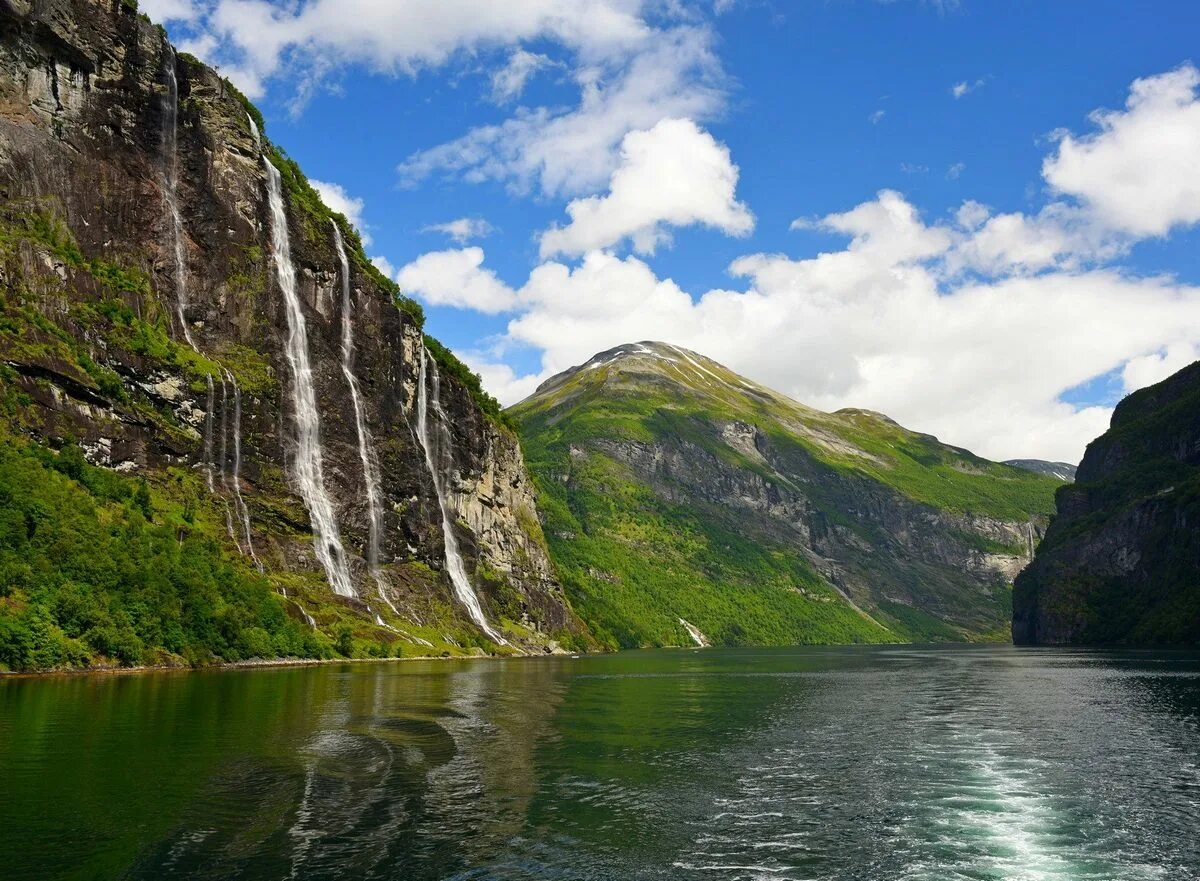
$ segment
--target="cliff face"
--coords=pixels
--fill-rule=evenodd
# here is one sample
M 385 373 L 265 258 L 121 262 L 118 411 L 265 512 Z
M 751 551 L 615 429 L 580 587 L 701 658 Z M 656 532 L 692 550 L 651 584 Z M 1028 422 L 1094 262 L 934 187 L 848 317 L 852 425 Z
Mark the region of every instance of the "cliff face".
M 994 463 L 904 429 L 881 415 L 856 409 L 824 414 L 755 384 L 702 356 L 660 342 L 621 346 L 549 381 L 512 411 L 521 424 L 526 454 L 540 486 L 548 536 L 575 605 L 597 631 L 622 644 L 690 643 L 689 623 L 713 642 L 815 642 L 997 638 L 1007 632 L 1011 579 L 1029 560 L 1048 518 L 1057 479 Z
M 1014 590 L 1013 639 L 1020 644 L 1194 644 L 1200 641 L 1200 362 L 1155 385 L 1132 394 L 1117 406 L 1108 432 L 1089 445 L 1074 485 L 1059 489 L 1056 514 L 1032 564 L 1018 577 Z
M 448 579 L 439 488 L 482 613 L 515 647 L 542 648 L 582 633 L 552 572 L 516 437 L 444 349 L 426 357 L 419 312 L 370 264 L 345 219 L 325 208 L 293 162 L 259 136 L 248 104 L 210 68 L 173 52 L 161 30 L 113 0 L 0 0 L 0 280 L 5 300 L 0 342 L 10 434 L 54 447 L 75 441 L 91 462 L 186 494 L 201 520 L 215 518 L 230 551 L 261 567 L 287 597 L 294 616 L 314 615 L 318 627 L 376 628 L 378 638 L 451 647 L 478 641 L 480 630 Z M 303 414 L 290 333 L 298 332 L 288 309 L 270 209 L 264 157 L 278 169 L 316 413 Z M 303 490 L 302 464 L 318 460 L 335 527 L 323 531 Z M 426 414 L 438 441 L 434 478 L 417 431 L 422 357 L 427 358 L 425 399 L 440 381 L 440 409 L 429 399 Z M 314 525 L 335 560 L 340 551 L 353 595 L 333 597 L 327 587 L 328 564 L 313 542 Z M 315 418 L 319 460 L 306 457 L 299 422 L 305 414 Z

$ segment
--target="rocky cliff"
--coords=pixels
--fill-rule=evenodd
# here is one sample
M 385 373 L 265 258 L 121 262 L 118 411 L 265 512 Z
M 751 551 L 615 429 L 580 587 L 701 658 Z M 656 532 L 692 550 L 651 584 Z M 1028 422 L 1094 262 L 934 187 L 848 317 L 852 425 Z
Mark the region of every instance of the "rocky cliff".
M 519 422 L 528 460 L 538 482 L 548 537 L 573 601 L 598 634 L 620 645 L 686 644 L 704 639 L 722 643 L 764 643 L 973 639 L 1007 637 L 1011 580 L 1033 555 L 1060 480 L 991 462 L 904 429 L 886 417 L 863 410 L 820 412 L 753 383 L 705 357 L 668 344 L 647 342 L 618 347 L 551 379 L 511 411 Z
M 1014 589 L 1013 638 L 1018 644 L 1195 644 L 1200 641 L 1200 361 L 1164 381 L 1128 396 L 1115 410 L 1109 431 L 1090 445 L 1079 468 L 1076 484 L 1059 489 L 1056 513 L 1032 564 L 1018 578 Z
M 463 586 L 447 565 L 449 543 L 460 547 L 467 586 L 493 634 L 512 648 L 538 650 L 583 638 L 550 565 L 516 436 L 474 378 L 442 347 L 423 337 L 421 311 L 370 264 L 347 221 L 324 206 L 296 164 L 265 138 L 261 117 L 229 83 L 193 58 L 176 54 L 161 31 L 121 0 L 0 0 L 0 287 L 4 296 L 0 338 L 6 443 L 81 448 L 89 464 L 148 481 L 163 519 L 177 504 L 192 530 L 212 533 L 243 568 L 263 570 L 293 617 L 328 633 L 422 650 L 496 645 L 463 602 Z M 281 214 L 272 215 L 272 177 Z

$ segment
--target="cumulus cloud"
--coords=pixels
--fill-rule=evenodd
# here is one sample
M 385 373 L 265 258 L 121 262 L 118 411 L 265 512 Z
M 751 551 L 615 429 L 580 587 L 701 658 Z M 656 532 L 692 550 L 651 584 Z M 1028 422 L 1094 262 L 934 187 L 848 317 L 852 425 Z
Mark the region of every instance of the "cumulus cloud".
M 641 4 L 630 0 L 513 0 L 500 4 L 485 0 L 457 0 L 432 4 L 419 0 L 312 0 L 308 3 L 282 5 L 265 0 L 218 0 L 207 7 L 201 25 L 204 33 L 213 37 L 206 60 L 237 68 L 261 82 L 277 74 L 286 63 L 294 77 L 299 70 L 318 75 L 345 64 L 362 64 L 384 73 L 409 73 L 442 65 L 457 54 L 545 39 L 565 45 L 589 59 L 602 59 L 646 38 L 651 29 L 641 17 Z M 180 0 L 156 0 L 164 4 Z
M 327 207 L 334 211 L 342 214 L 358 231 L 365 245 L 370 245 L 372 240 L 367 232 L 363 217 L 365 204 L 363 199 L 351 196 L 343 187 L 335 183 L 325 182 L 310 178 L 310 183 L 317 192 Z
M 403 290 L 420 294 L 430 305 L 466 308 L 486 313 L 497 313 L 511 310 L 516 304 L 516 293 L 501 282 L 492 271 L 482 268 L 484 253 L 479 247 L 426 253 L 396 272 L 395 280 Z
M 1185 341 L 1171 344 L 1158 351 L 1129 360 L 1122 369 L 1122 380 L 1125 391 L 1130 392 L 1160 382 L 1200 358 L 1200 344 Z
M 1103 431 L 1112 412 L 1106 407 L 1077 408 L 1061 401 L 1062 394 L 1096 376 L 1129 366 L 1130 383 L 1166 372 L 1192 350 L 1162 350 L 1165 337 L 1200 345 L 1200 290 L 1161 278 L 1137 279 L 1107 268 L 955 281 L 945 262 L 973 235 L 958 226 L 928 225 L 900 194 L 887 191 L 851 210 L 798 224 L 848 236 L 846 248 L 803 259 L 757 253 L 735 261 L 730 271 L 747 282 L 742 290 L 715 289 L 694 297 L 638 259 L 591 251 L 575 268 L 551 261 L 536 267 L 519 290 L 504 286 L 482 266 L 482 252 L 470 248 L 454 291 L 472 289 L 474 273 L 483 287 L 499 286 L 485 298 L 513 313 L 504 341 L 542 351 L 542 371 L 526 376 L 496 374 L 495 392 L 510 404 L 547 376 L 588 359 L 595 352 L 630 340 L 656 338 L 693 348 L 809 404 L 831 410 L 847 406 L 868 407 L 992 458 L 1034 456 L 1077 462 L 1087 441 Z M 960 211 L 983 231 L 982 207 L 971 203 Z M 444 302 L 443 292 L 407 285 L 432 302 Z
M 629 238 L 638 253 L 652 254 L 659 244 L 670 244 L 671 234 L 667 227 L 706 226 L 738 237 L 750 234 L 755 220 L 747 207 L 737 200 L 735 192 L 739 173 L 728 149 L 689 119 L 664 119 L 649 130 L 630 132 L 622 141 L 620 163 L 611 176 L 607 194 L 572 200 L 565 209 L 572 220 L 566 226 L 552 228 L 541 235 L 540 250 L 543 257 L 558 254 L 576 254 L 611 247 Z
M 1135 236 L 1162 236 L 1175 226 L 1200 222 L 1200 103 L 1197 99 L 1200 73 L 1194 65 L 1186 64 L 1170 72 L 1134 81 L 1124 111 L 1099 110 L 1090 117 L 1100 131 L 1084 136 L 1063 135 L 1056 152 L 1045 160 L 1042 171 L 1047 182 L 1059 192 L 1078 198 L 1102 223 Z
M 157 23 L 180 22 L 190 22 L 195 20 L 200 16 L 201 11 L 192 0 L 140 0 L 139 9 Z
M 287 78 L 296 112 L 329 76 L 350 65 L 389 75 L 414 74 L 469 58 L 482 57 L 486 66 L 503 57 L 490 76 L 490 98 L 499 103 L 514 103 L 537 70 L 560 66 L 579 91 L 577 106 L 519 107 L 507 121 L 473 128 L 460 137 L 410 155 L 399 167 L 402 182 L 414 183 L 432 175 L 450 175 L 470 181 L 500 180 L 516 191 L 540 190 L 551 196 L 579 196 L 602 187 L 616 165 L 619 144 L 628 131 L 649 128 L 666 117 L 686 117 L 705 122 L 724 108 L 726 76 L 713 49 L 714 33 L 702 15 L 672 0 L 519 0 L 499 4 L 488 0 L 460 0 L 431 4 L 422 0 L 315 0 L 287 5 L 267 0 L 155 0 L 164 5 L 195 3 L 201 11 L 191 22 L 185 49 L 218 67 L 252 97 L 261 97 L 272 78 Z
M 845 246 L 809 256 L 751 253 L 730 265 L 737 284 L 704 292 L 688 292 L 637 257 L 590 250 L 576 266 L 543 261 L 520 287 L 510 287 L 485 268 L 482 249 L 442 252 L 458 272 L 420 273 L 429 254 L 405 268 L 412 291 L 432 302 L 454 302 L 511 315 L 502 343 L 541 352 L 541 371 L 521 376 L 484 357 L 475 362 L 505 402 L 512 403 L 546 377 L 625 341 L 655 338 L 693 348 L 806 403 L 827 409 L 856 406 L 880 410 L 907 425 L 994 458 L 1033 457 L 1077 462 L 1086 443 L 1106 429 L 1112 410 L 1105 406 L 1077 407 L 1063 400 L 1071 390 L 1102 376 L 1117 375 L 1127 391 L 1159 380 L 1200 355 L 1200 289 L 1165 276 L 1144 277 L 1113 263 L 1138 240 L 1192 221 L 1188 206 L 1159 184 L 1156 168 L 1174 168 L 1179 142 L 1189 143 L 1197 74 L 1185 68 L 1135 83 L 1126 111 L 1099 114 L 1100 132 L 1085 138 L 1063 137 L 1043 168 L 1059 195 L 1035 212 L 996 212 L 968 200 L 947 220 L 927 220 L 902 194 L 889 190 L 844 212 L 796 220 L 792 226 L 845 236 Z M 1125 189 L 1131 176 L 1149 188 L 1138 205 L 1110 205 L 1103 197 Z M 1163 163 L 1139 134 L 1149 112 L 1169 137 L 1158 138 Z M 1174 169 L 1181 190 L 1188 193 L 1190 169 Z
M 412 154 L 398 167 L 402 182 L 412 185 L 432 175 L 453 175 L 472 182 L 491 180 L 506 182 L 515 193 L 537 189 L 548 196 L 572 196 L 595 192 L 604 186 L 619 163 L 621 141 L 629 131 L 651 128 L 665 118 L 687 118 L 704 121 L 717 115 L 725 105 L 724 74 L 712 48 L 712 34 L 706 27 L 682 26 L 660 32 L 631 48 L 628 55 L 578 67 L 572 74 L 580 90 L 580 104 L 573 108 L 524 108 L 502 123 L 478 127 L 452 141 Z
M 430 225 L 422 228 L 421 232 L 434 232 L 446 235 L 460 245 L 472 240 L 486 237 L 494 231 L 492 225 L 486 220 L 482 218 L 460 218 L 448 222 Z

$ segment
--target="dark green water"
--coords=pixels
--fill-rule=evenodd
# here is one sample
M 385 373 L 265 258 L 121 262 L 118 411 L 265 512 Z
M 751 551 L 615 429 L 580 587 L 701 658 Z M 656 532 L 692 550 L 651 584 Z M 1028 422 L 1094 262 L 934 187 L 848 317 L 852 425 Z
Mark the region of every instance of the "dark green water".
M 0 877 L 7 879 L 107 878 L 388 879 L 920 879 L 1200 879 L 1200 655 L 1091 653 L 999 648 L 643 651 L 599 658 L 390 664 L 1 681 L 0 695 Z

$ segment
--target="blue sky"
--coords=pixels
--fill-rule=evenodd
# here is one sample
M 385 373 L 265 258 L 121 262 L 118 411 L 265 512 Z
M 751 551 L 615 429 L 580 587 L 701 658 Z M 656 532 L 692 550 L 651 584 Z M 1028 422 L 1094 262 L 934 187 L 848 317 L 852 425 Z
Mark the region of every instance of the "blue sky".
M 629 339 L 660 338 L 686 345 L 817 407 L 865 406 L 994 458 L 1029 456 L 1077 460 L 1086 441 L 1102 431 L 1117 398 L 1200 357 L 1200 270 L 1196 224 L 1200 217 L 1200 76 L 1192 65 L 1200 8 L 1184 2 L 743 2 L 688 4 L 656 0 L 445 0 L 311 0 L 302 4 L 246 0 L 141 0 L 179 45 L 216 64 L 257 99 L 269 132 L 315 180 L 342 188 L 376 255 L 427 308 L 430 330 L 481 371 L 487 385 L 508 404 L 528 393 L 540 378 Z M 456 238 L 430 227 L 467 219 L 474 235 Z

